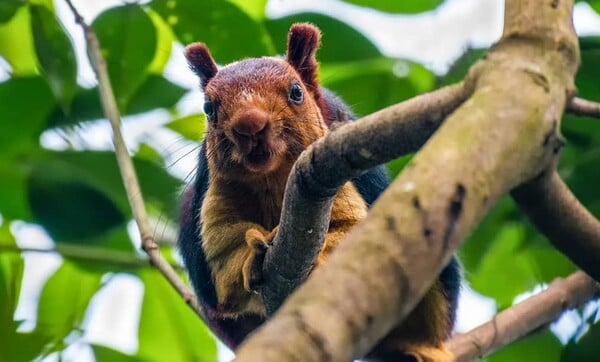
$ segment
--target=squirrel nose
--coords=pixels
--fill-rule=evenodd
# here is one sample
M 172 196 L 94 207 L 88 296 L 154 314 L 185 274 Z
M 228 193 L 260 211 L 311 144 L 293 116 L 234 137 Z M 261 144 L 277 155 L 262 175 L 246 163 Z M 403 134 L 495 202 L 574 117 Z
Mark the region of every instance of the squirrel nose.
M 264 130 L 268 123 L 268 114 L 260 110 L 247 110 L 238 116 L 236 121 L 233 123 L 232 127 L 235 132 L 240 135 L 247 136 L 254 136 Z

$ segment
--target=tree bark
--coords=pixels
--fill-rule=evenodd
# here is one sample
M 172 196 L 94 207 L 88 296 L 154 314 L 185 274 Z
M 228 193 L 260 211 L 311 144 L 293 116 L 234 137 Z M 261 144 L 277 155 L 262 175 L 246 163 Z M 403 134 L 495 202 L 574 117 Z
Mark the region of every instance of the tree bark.
M 251 336 L 238 350 L 238 361 L 334 360 L 345 361 L 363 356 L 373 345 L 406 316 L 424 294 L 460 244 L 499 197 L 553 166 L 562 142 L 557 132 L 565 105 L 574 89 L 573 80 L 578 64 L 579 55 L 576 36 L 571 23 L 572 1 L 541 2 L 533 0 L 507 0 L 505 10 L 505 29 L 502 37 L 485 58 L 471 69 L 466 83 L 474 87 L 473 95 L 449 117 L 373 207 L 367 219 L 356 228 L 322 267 L 318 269 L 285 303 L 269 322 Z M 360 151 L 349 145 L 345 152 Z
M 591 299 L 598 296 L 600 291 L 598 284 L 583 272 L 577 272 L 565 279 L 557 279 L 544 291 L 498 314 L 490 321 L 478 327 L 467 333 L 456 335 L 446 344 L 456 357 L 456 362 L 466 362 L 486 357 L 495 351 L 525 336 L 554 321 L 561 316 L 564 311 L 582 306 Z
M 584 99 L 578 98 L 573 98 L 567 109 L 569 113 L 580 116 L 595 118 L 600 119 L 600 103 L 595 102 Z

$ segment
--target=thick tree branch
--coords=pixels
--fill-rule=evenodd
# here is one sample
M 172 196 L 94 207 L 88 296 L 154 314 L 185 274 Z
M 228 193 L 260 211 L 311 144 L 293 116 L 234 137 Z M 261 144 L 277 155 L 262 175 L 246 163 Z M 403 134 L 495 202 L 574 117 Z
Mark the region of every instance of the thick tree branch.
M 582 306 L 591 299 L 600 295 L 600 286 L 583 272 L 577 272 L 565 279 L 557 279 L 544 291 L 498 314 L 490 321 L 464 334 L 456 335 L 447 344 L 448 348 L 454 353 L 458 362 L 466 362 L 485 357 L 497 350 L 543 327 L 559 318 L 564 311 Z
M 238 350 L 238 361 L 349 360 L 362 356 L 415 306 L 459 245 L 499 197 L 553 165 L 561 143 L 557 130 L 569 94 L 574 90 L 573 80 L 579 57 L 576 37 L 571 20 L 572 0 L 540 4 L 537 0 L 506 0 L 504 36 L 484 59 L 471 69 L 467 83 L 476 86 L 472 96 L 451 114 L 405 170 L 374 205 L 365 221 L 358 226 L 323 265 L 290 297 L 269 322 L 251 336 Z M 354 151 L 364 155 L 377 148 L 377 141 L 363 149 L 351 147 L 349 138 L 344 152 Z M 299 187 L 307 187 L 308 182 L 301 173 L 297 180 Z M 322 200 L 317 200 L 316 206 L 323 206 Z M 373 132 L 387 132 L 379 128 Z
M 543 175 L 515 189 L 512 194 L 519 207 L 530 219 L 537 229 L 544 233 L 557 249 L 563 253 L 578 266 L 596 280 L 600 282 L 600 221 L 593 216 L 578 200 L 568 188 L 557 173 L 553 172 L 547 175 Z
M 92 66 L 97 77 L 101 103 L 103 108 L 104 115 L 109 119 L 113 132 L 113 140 L 116 156 L 131 209 L 140 233 L 143 250 L 147 253 L 152 264 L 157 268 L 184 299 L 189 306 L 206 322 L 205 316 L 196 298 L 170 265 L 161 255 L 159 248 L 152 235 L 145 208 L 141 190 L 134 167 L 123 138 L 120 127 L 120 115 L 111 85 L 105 61 L 102 56 L 99 42 L 94 32 L 79 13 L 70 0 L 65 0 L 73 13 L 76 21 L 83 29 Z
M 277 236 L 265 259 L 264 273 L 267 279 L 262 291 L 268 314 L 272 314 L 295 289 L 305 280 L 320 249 L 327 230 L 332 202 L 339 187 L 349 180 L 359 175 L 367 169 L 419 149 L 439 126 L 446 116 L 459 106 L 469 94 L 462 84 L 458 84 L 410 99 L 338 128 L 303 154 L 297 162 L 289 178 L 283 203 L 280 228 Z
M 587 100 L 580 98 L 573 98 L 569 104 L 567 110 L 570 113 L 575 115 L 596 118 L 600 119 L 600 103 L 595 102 Z

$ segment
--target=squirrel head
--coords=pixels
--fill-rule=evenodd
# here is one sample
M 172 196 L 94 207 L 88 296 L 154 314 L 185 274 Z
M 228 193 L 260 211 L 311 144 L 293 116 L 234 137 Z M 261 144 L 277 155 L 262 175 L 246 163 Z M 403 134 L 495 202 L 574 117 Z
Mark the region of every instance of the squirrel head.
M 232 63 L 219 70 L 206 45 L 201 43 L 188 45 L 185 53 L 191 68 L 200 79 L 200 83 L 205 95 L 204 111 L 208 122 L 206 137 L 207 155 L 210 168 L 214 175 L 242 180 L 251 180 L 284 170 L 288 172 L 300 153 L 309 145 L 325 134 L 327 127 L 324 121 L 323 112 L 326 108 L 317 79 L 318 64 L 315 55 L 320 43 L 320 31 L 315 26 L 308 24 L 294 24 L 289 31 L 286 55 L 285 59 L 268 57 L 247 59 Z

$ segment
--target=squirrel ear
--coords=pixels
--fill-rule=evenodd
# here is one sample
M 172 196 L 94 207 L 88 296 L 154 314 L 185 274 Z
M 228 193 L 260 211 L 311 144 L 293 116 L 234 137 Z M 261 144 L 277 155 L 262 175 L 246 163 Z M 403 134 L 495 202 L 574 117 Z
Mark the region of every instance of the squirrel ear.
M 296 70 L 300 75 L 306 86 L 318 87 L 317 74 L 318 64 L 316 60 L 315 54 L 320 45 L 320 41 L 321 35 L 319 29 L 313 25 L 308 23 L 293 24 L 288 34 L 288 39 L 286 59 Z
M 206 45 L 202 43 L 192 43 L 185 48 L 185 55 L 192 70 L 200 79 L 202 88 L 204 88 L 213 77 L 217 74 L 218 70 L 217 66 Z

